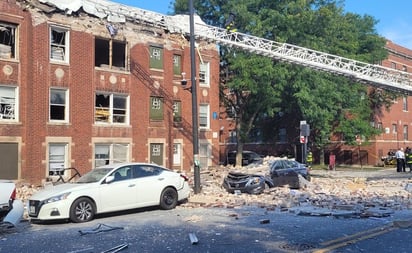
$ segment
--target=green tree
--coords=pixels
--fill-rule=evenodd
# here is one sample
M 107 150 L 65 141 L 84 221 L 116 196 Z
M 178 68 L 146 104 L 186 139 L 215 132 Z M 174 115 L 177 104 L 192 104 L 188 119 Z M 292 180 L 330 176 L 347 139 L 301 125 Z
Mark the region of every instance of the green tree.
M 222 96 L 224 103 L 236 113 L 238 145 L 238 154 L 241 154 L 242 146 L 252 128 L 258 126 L 269 117 L 273 119 L 273 128 L 267 130 L 266 136 L 272 136 L 281 128 L 291 129 L 287 134 L 289 143 L 297 143 L 299 135 L 299 121 L 306 120 L 311 127 L 310 141 L 315 148 L 323 151 L 333 134 L 352 144 L 356 134 L 368 139 L 379 133 L 370 123 L 381 110 L 391 105 L 390 99 L 396 95 L 359 84 L 347 78 L 299 66 L 287 64 L 233 49 L 229 47 L 220 46 L 223 88 L 230 90 L 231 96 Z M 239 32 L 247 33 L 267 39 L 301 46 L 328 53 L 370 63 L 376 63 L 386 58 L 388 54 L 384 48 L 386 40 L 377 34 L 375 28 L 377 21 L 370 15 L 361 16 L 351 13 L 345 13 L 343 7 L 344 1 L 328 0 L 280 0 L 276 1 L 258 0 L 194 0 L 196 11 L 205 22 L 211 25 L 222 27 L 231 12 L 235 14 L 235 26 Z M 175 0 L 175 13 L 187 13 L 187 0 Z

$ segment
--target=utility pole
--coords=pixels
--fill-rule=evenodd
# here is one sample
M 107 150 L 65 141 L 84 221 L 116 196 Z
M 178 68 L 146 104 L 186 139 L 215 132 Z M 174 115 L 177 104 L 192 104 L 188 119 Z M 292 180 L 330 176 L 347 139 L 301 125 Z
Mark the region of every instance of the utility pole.
M 190 24 L 190 50 L 191 72 L 191 81 L 192 103 L 192 117 L 193 151 L 194 180 L 194 193 L 196 194 L 200 193 L 200 175 L 199 152 L 198 127 L 198 113 L 197 98 L 197 94 L 196 71 L 195 47 L 194 26 L 194 11 L 193 0 L 189 0 Z

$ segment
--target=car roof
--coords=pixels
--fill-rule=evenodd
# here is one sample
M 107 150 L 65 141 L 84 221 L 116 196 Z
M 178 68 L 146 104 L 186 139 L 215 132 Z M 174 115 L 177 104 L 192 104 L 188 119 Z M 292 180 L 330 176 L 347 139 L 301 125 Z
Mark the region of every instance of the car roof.
M 118 168 L 124 166 L 141 165 L 146 165 L 155 166 L 163 168 L 166 168 L 162 166 L 160 166 L 154 163 L 136 162 L 123 162 L 121 163 L 114 163 L 101 166 L 95 168 Z

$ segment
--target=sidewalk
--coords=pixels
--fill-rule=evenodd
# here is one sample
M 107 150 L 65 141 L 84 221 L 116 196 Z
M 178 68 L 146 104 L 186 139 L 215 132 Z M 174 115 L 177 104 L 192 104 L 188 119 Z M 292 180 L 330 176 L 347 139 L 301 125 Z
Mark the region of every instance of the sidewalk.
M 372 169 L 370 168 L 361 169 L 360 167 L 358 168 L 343 168 L 339 167 L 334 170 L 312 169 L 310 174 L 315 177 L 320 177 L 343 178 L 355 178 L 380 179 L 412 179 L 412 172 L 411 174 L 407 168 L 407 172 L 403 172 L 397 173 L 395 167 L 391 168 L 389 167 Z

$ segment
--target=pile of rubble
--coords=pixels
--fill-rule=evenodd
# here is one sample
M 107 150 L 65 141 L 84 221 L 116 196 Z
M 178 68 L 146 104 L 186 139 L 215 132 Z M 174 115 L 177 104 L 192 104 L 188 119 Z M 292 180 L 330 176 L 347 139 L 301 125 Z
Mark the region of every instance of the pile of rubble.
M 260 173 L 267 174 L 269 170 L 267 160 L 261 166 L 237 168 L 229 166 L 222 166 L 201 170 L 201 192 L 197 194 L 192 193 L 188 201 L 179 206 L 185 208 L 206 207 L 235 208 L 243 206 L 256 206 L 272 210 L 288 211 L 312 215 L 330 215 L 383 216 L 397 210 L 407 210 L 412 209 L 412 173 L 397 173 L 393 170 L 379 175 L 364 173 L 359 174 L 352 171 L 337 171 L 311 170 L 312 180 L 307 183 L 305 187 L 299 190 L 291 189 L 287 186 L 266 189 L 262 194 L 252 195 L 244 193 L 238 194 L 228 193 L 222 186 L 223 179 L 229 171 L 238 170 L 244 173 Z M 17 196 L 26 203 L 33 193 L 44 187 L 22 184 L 17 189 Z M 193 175 L 188 176 L 193 180 Z
M 351 171 L 339 171 L 311 170 L 312 179 L 304 188 L 297 190 L 291 189 L 287 186 L 266 189 L 261 195 L 239 194 L 233 194 L 226 192 L 222 185 L 223 179 L 234 167 L 222 167 L 212 168 L 201 172 L 201 193 L 191 195 L 189 202 L 183 206 L 190 207 L 202 206 L 209 207 L 215 207 L 234 208 L 247 205 L 252 206 L 258 206 L 270 210 L 289 211 L 304 215 L 329 215 L 336 216 L 379 217 L 386 216 L 395 211 L 412 209 L 412 173 L 397 174 L 395 170 L 377 174 L 362 173 Z M 264 164 L 253 168 L 236 168 L 245 173 L 252 171 L 264 173 L 268 172 L 268 165 Z M 385 176 L 389 174 L 394 176 Z

